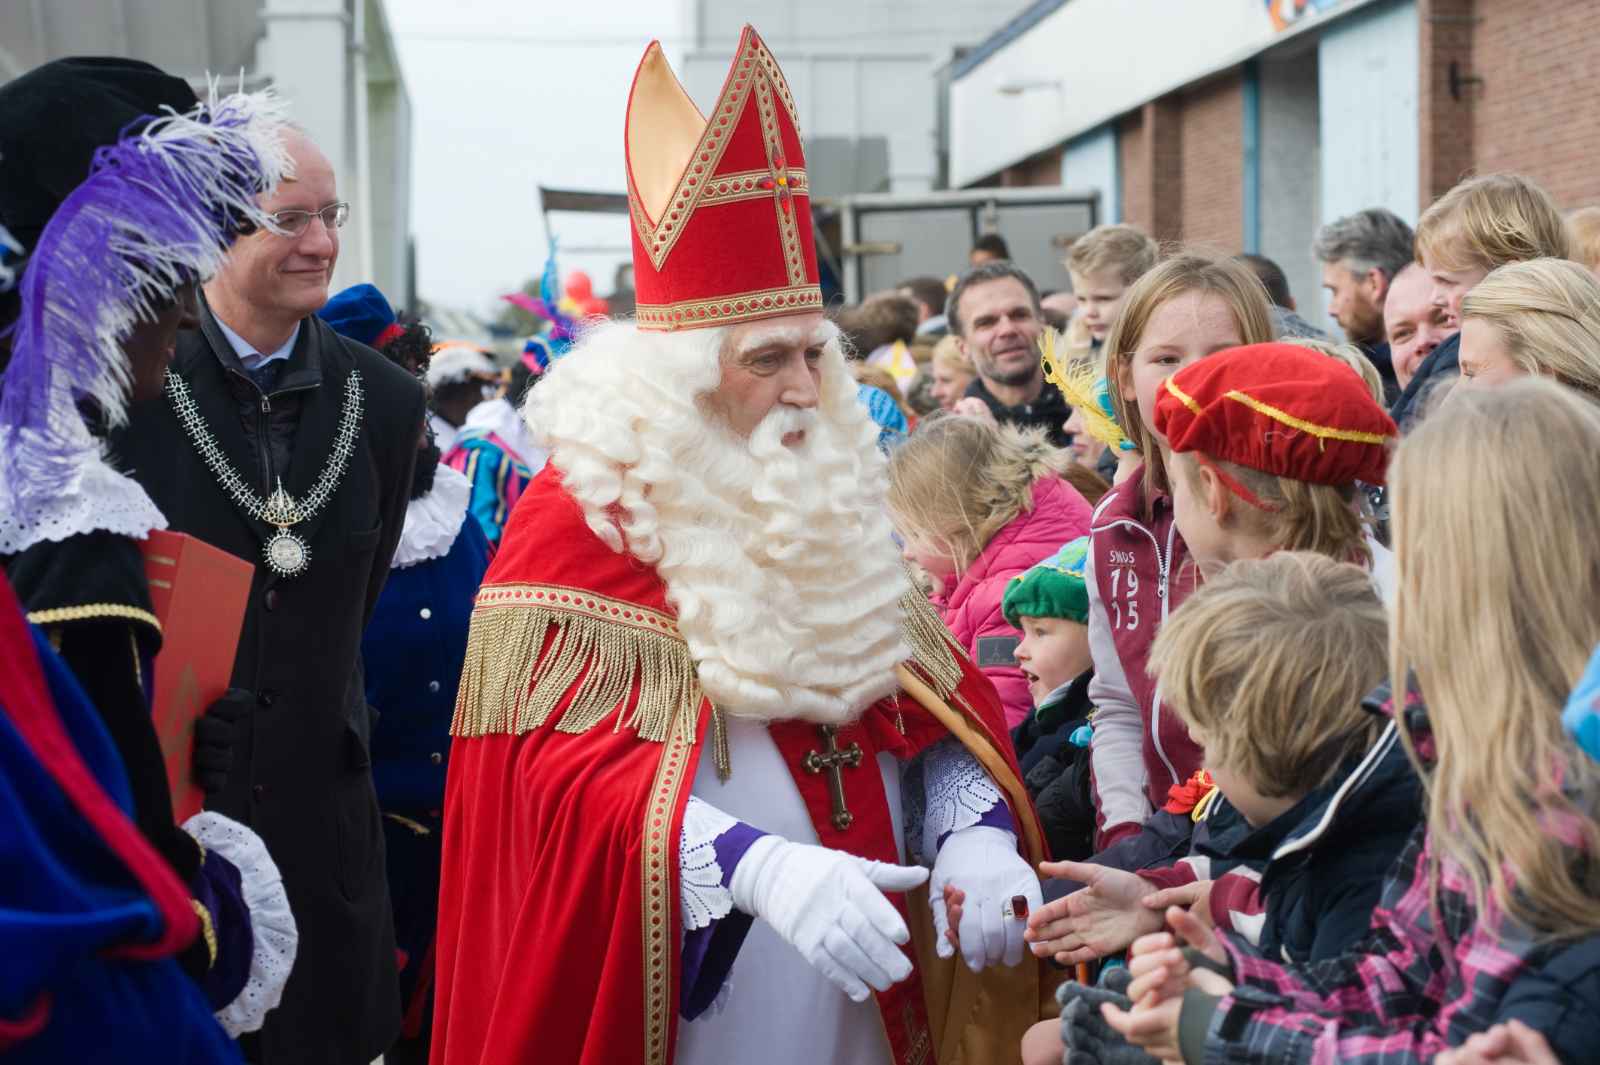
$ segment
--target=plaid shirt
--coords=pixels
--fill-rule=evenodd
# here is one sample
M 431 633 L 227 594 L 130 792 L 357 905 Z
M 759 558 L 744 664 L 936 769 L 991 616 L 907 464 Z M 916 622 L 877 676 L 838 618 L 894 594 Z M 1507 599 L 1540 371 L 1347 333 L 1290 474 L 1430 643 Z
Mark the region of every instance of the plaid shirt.
M 1536 940 L 1530 931 L 1493 908 L 1480 914 L 1473 905 L 1469 881 L 1454 862 L 1441 863 L 1437 908 L 1430 901 L 1428 867 L 1431 849 L 1421 826 L 1396 861 L 1365 937 L 1342 957 L 1305 966 L 1284 965 L 1262 958 L 1229 934 L 1221 937 L 1234 965 L 1238 987 L 1220 1002 L 1208 1029 L 1205 1064 L 1286 1065 L 1292 1063 L 1359 1065 L 1405 1065 L 1423 1062 L 1493 1024 L 1524 1012 L 1506 1001 L 1516 981 L 1537 980 L 1540 968 L 1564 946 Z M 1593 940 L 1578 949 L 1600 953 L 1600 944 Z

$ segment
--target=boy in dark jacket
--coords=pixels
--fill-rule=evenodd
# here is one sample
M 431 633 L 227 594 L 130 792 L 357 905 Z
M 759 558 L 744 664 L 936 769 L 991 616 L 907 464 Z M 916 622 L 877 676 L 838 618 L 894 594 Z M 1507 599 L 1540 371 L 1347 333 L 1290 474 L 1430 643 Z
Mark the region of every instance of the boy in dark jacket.
M 1420 787 L 1391 724 L 1376 705 L 1363 705 L 1362 694 L 1375 688 L 1385 673 L 1387 632 L 1384 609 L 1366 571 L 1310 552 L 1281 552 L 1266 559 L 1236 563 L 1206 582 L 1163 627 L 1151 651 L 1151 673 L 1159 677 L 1164 697 L 1205 750 L 1206 766 L 1219 794 L 1200 797 L 1201 821 L 1228 820 L 1228 829 L 1196 837 L 1194 854 L 1166 869 L 1143 869 L 1137 876 L 1158 889 L 1131 903 L 1156 916 L 1173 904 L 1190 906 L 1214 927 L 1234 933 L 1268 957 L 1304 963 L 1338 957 L 1365 933 L 1388 871 L 1421 819 Z M 1121 1042 L 1094 1007 L 1126 998 L 1068 983 L 1062 990 L 1061 1038 L 1069 1048 L 1105 1047 Z
M 1086 694 L 1093 667 L 1088 648 L 1087 601 L 1084 572 L 1089 540 L 1085 535 L 1065 544 L 1057 553 L 1011 579 L 1003 596 L 1002 611 L 1007 621 L 1025 634 L 1015 650 L 1016 661 L 1027 679 L 1035 708 L 1011 732 L 1025 783 L 1039 813 L 1051 854 L 1058 859 L 1079 859 L 1091 853 L 1094 817 L 1089 778 L 1090 705 Z

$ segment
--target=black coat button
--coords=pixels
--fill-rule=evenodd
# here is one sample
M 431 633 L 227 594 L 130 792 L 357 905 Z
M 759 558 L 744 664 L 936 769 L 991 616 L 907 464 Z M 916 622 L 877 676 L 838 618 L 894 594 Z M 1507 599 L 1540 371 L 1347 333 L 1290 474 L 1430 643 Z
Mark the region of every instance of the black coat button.
M 443 758 L 442 754 L 439 752 L 435 752 L 430 755 L 430 760 L 434 766 L 442 764 Z
M 269 611 L 274 611 L 278 603 L 278 593 L 276 589 L 270 589 L 265 592 L 264 599 L 264 606 Z
M 265 708 L 269 708 L 274 704 L 275 698 L 277 693 L 272 689 L 264 689 L 258 692 L 257 699 L 258 705 Z
M 267 790 L 265 785 L 257 784 L 252 787 L 252 796 L 258 801 L 264 799 Z

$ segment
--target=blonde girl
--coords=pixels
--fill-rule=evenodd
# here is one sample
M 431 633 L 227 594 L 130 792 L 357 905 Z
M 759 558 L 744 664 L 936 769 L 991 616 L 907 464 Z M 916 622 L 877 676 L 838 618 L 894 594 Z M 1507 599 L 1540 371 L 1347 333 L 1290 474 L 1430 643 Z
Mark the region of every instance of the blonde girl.
M 934 348 L 930 363 L 933 383 L 930 391 L 942 410 L 949 412 L 965 394 L 976 374 L 975 368 L 969 357 L 963 352 L 958 337 L 947 336 L 940 339 Z
M 1399 593 L 1391 624 L 1391 676 L 1414 676 L 1421 698 L 1395 717 L 1427 789 L 1426 824 L 1395 866 L 1360 952 L 1304 969 L 1253 956 L 1169 911 L 1183 937 L 1222 965 L 1229 979 L 1193 973 L 1213 994 L 1184 1001 L 1189 967 L 1165 932 L 1135 943 L 1130 993 L 1140 1007 L 1108 1018 L 1138 1043 L 1155 1049 L 1174 1046 L 1182 1001 L 1185 1060 L 1252 1060 L 1246 1049 L 1271 1045 L 1276 1062 L 1409 1063 L 1479 1061 L 1449 1050 L 1490 1025 L 1527 1020 L 1562 1062 L 1591 1060 L 1600 994 L 1591 975 L 1600 960 L 1600 834 L 1593 816 L 1600 801 L 1600 770 L 1561 729 L 1561 709 L 1600 638 L 1600 492 L 1600 408 L 1549 380 L 1527 379 L 1492 393 L 1463 390 L 1404 440 L 1391 467 Z M 1232 983 L 1251 985 L 1249 1005 L 1234 996 Z M 1557 452 L 1561 461 L 1529 463 L 1526 455 Z
M 1019 637 L 1004 617 L 1002 603 L 1007 582 L 1088 530 L 1091 505 L 1062 477 L 1072 466 L 1070 454 L 1049 444 L 1042 430 L 1021 430 L 975 417 L 949 416 L 931 421 L 891 454 L 888 504 L 907 559 L 920 567 L 934 583 L 932 599 L 952 633 L 995 684 L 1005 709 L 1008 727 L 1020 723 L 1032 708 L 1027 679 L 1012 657 Z
M 1173 522 L 1163 442 L 1154 428 L 1155 399 L 1162 382 L 1180 368 L 1223 349 L 1274 339 L 1266 291 L 1250 269 L 1232 260 L 1181 252 L 1157 265 L 1135 281 L 1105 343 L 1106 375 L 1116 419 L 1143 459 L 1142 466 L 1117 484 L 1096 508 L 1087 573 L 1090 601 L 1090 637 L 1096 672 L 1089 696 L 1098 709 L 1092 753 L 1100 848 L 1137 831 L 1151 810 L 1165 802 L 1168 791 L 1201 767 L 1201 753 L 1175 715 L 1163 712 L 1145 668 L 1150 642 L 1182 591 L 1170 579 L 1183 565 L 1188 554 Z
M 1562 259 L 1542 258 L 1504 266 L 1493 271 L 1462 300 L 1460 372 L 1462 387 L 1493 387 L 1526 374 L 1550 377 L 1600 402 L 1600 281 L 1580 265 Z

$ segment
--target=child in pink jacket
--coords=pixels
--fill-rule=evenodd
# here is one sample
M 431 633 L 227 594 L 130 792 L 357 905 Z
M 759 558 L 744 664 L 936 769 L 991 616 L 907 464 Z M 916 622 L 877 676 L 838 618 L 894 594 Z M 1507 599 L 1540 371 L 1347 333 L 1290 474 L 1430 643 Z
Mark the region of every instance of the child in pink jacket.
M 1032 708 L 1028 679 L 1013 657 L 1020 637 L 1003 616 L 1002 603 L 1007 582 L 1090 529 L 1091 505 L 1062 475 L 1071 467 L 1071 455 L 1048 444 L 1042 430 L 1020 430 L 977 418 L 954 416 L 928 423 L 891 455 L 889 507 L 907 557 L 934 581 L 932 599 L 949 629 L 999 691 L 1009 728 L 1021 722 Z

